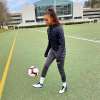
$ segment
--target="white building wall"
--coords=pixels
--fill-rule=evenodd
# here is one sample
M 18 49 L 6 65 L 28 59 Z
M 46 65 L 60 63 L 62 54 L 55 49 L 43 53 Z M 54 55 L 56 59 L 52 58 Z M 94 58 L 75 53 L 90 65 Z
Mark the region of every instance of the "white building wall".
M 32 20 L 36 21 L 35 14 L 35 6 L 34 5 L 26 4 L 28 5 L 24 5 L 22 11 L 21 9 L 22 19 L 22 24 L 27 24 L 26 20 L 27 21 L 32 21 Z M 33 22 L 28 22 L 28 24 L 31 23 L 35 23 Z
M 83 18 L 83 6 L 80 1 L 81 0 L 75 0 L 77 1 L 74 0 L 73 3 L 73 18 L 78 17 L 76 18 L 81 17 Z

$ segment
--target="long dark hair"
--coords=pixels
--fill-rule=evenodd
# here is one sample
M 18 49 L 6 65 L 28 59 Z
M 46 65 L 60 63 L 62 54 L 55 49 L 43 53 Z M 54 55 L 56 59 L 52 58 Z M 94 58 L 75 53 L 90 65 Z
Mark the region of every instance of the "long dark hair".
M 48 8 L 45 14 L 47 14 L 51 17 L 53 18 L 53 22 L 55 25 L 59 25 L 60 23 L 56 13 L 54 9 L 52 8 Z

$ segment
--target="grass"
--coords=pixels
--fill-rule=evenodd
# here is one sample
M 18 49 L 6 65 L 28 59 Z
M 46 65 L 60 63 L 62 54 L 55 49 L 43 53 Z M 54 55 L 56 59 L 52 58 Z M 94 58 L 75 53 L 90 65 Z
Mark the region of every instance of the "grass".
M 94 43 L 86 41 L 69 38 L 68 36 L 73 36 L 86 38 L 96 40 L 100 40 L 100 23 L 96 23 L 98 24 L 90 24 L 74 25 L 64 26 L 64 29 L 66 37 L 66 45 L 68 48 L 68 52 L 66 58 L 65 66 L 66 74 L 68 79 L 69 87 L 69 91 L 62 95 L 58 95 L 58 91 L 61 85 L 60 78 L 55 62 L 52 64 L 48 72 L 47 78 L 45 82 L 45 85 L 43 89 L 36 89 L 32 87 L 33 83 L 37 82 L 38 78 L 30 78 L 27 74 L 27 68 L 32 65 L 38 66 L 41 72 L 45 59 L 43 55 L 47 45 L 47 39 L 46 28 L 23 29 L 22 29 L 14 31 L 9 31 L 2 34 L 0 34 L 0 51 L 1 55 L 0 70 L 0 76 L 2 76 L 2 74 L 4 67 L 3 67 L 7 59 L 8 54 L 14 37 L 14 34 L 17 33 L 17 36 L 16 45 L 12 61 L 4 90 L 2 98 L 2 100 L 52 100 L 56 100 L 54 99 L 61 100 L 99 100 L 100 98 L 100 47 L 100 43 Z

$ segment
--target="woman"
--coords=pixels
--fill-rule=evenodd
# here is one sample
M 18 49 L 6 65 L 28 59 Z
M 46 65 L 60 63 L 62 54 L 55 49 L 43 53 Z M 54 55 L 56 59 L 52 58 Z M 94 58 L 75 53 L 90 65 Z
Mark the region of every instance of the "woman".
M 66 76 L 64 70 L 64 63 L 66 51 L 65 48 L 65 41 L 63 29 L 61 26 L 59 21 L 55 12 L 52 8 L 49 8 L 46 12 L 44 16 L 44 19 L 48 27 L 48 31 L 47 29 L 48 35 L 48 46 L 47 48 L 44 56 L 47 57 L 46 60 L 45 65 L 44 63 L 44 68 L 43 68 L 39 83 L 33 85 L 33 87 L 38 88 L 42 88 L 43 86 L 44 81 L 49 67 L 50 67 L 51 63 L 56 59 L 57 64 L 59 72 L 61 76 L 62 82 L 62 87 L 59 92 L 60 93 L 64 93 L 67 89 Z

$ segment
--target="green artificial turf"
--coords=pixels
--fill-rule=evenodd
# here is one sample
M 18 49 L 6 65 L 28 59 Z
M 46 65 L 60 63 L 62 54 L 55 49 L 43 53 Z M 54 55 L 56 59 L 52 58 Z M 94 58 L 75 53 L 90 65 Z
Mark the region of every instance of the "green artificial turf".
M 45 60 L 44 55 L 44 54 L 47 44 L 47 37 L 46 28 L 44 28 L 22 29 L 13 31 L 9 31 L 4 33 L 0 36 L 0 52 L 2 56 L 3 61 L 0 62 L 0 74 L 2 77 L 3 68 L 5 67 L 1 67 L 1 65 L 3 66 L 7 59 L 8 53 L 10 49 L 14 36 L 17 32 L 17 37 L 16 44 L 13 56 L 5 86 L 2 98 L 2 100 L 100 100 L 100 43 L 96 43 L 77 39 L 70 38 L 69 36 L 73 36 L 78 37 L 85 38 L 93 40 L 100 40 L 100 23 L 96 23 L 98 24 L 90 24 L 72 25 L 68 25 L 64 26 L 65 35 L 66 39 L 67 54 L 65 64 L 65 69 L 68 80 L 69 88 L 68 92 L 67 92 L 62 95 L 58 94 L 58 91 L 61 85 L 60 77 L 58 71 L 56 64 L 56 62 L 53 63 L 50 68 L 46 79 L 45 84 L 43 89 L 37 89 L 32 87 L 32 84 L 38 81 L 40 79 L 38 78 L 32 78 L 27 75 L 27 69 L 31 66 L 33 65 L 38 67 L 41 73 L 41 71 Z

